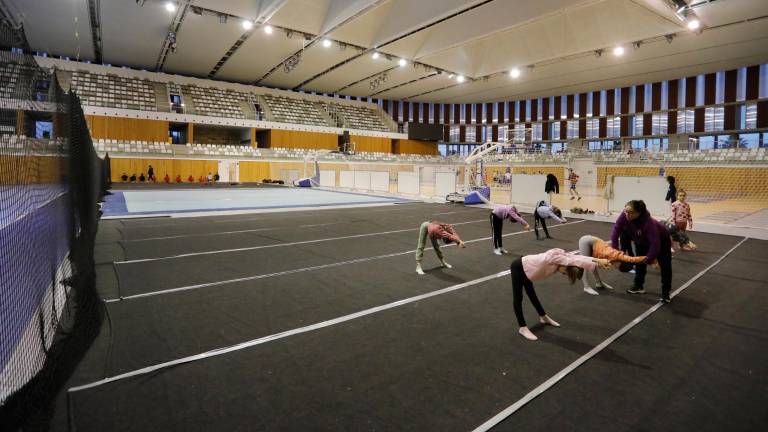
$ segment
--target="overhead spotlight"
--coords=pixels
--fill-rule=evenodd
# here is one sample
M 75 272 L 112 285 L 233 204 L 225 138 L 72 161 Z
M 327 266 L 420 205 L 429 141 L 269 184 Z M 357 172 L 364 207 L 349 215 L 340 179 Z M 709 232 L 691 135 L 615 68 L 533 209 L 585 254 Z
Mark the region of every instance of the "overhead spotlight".
M 638 49 L 641 47 L 642 43 L 642 41 L 637 41 L 632 43 L 633 47 L 633 48 L 637 50 Z
M 226 24 L 228 20 L 228 16 L 223 14 L 221 15 L 219 15 L 219 20 L 220 24 Z
M 347 47 L 347 44 L 343 43 L 344 42 L 339 42 L 339 48 L 341 51 L 345 51 Z
M 603 52 L 602 48 L 597 50 L 595 50 L 594 53 L 596 58 L 600 58 L 602 56 Z
M 613 54 L 616 56 L 622 56 L 624 53 L 624 48 L 620 46 L 618 46 L 613 49 Z
M 372 55 L 373 60 L 374 59 L 378 59 L 380 55 L 379 54 L 378 52 L 374 52 Z
M 385 55 L 386 60 L 391 61 L 393 61 L 393 57 L 391 55 L 387 54 L 388 55 Z
M 165 7 L 165 9 L 169 12 L 175 12 L 177 8 L 175 4 L 174 3 L 169 1 L 170 2 L 166 2 Z
M 398 60 L 398 65 L 401 67 L 403 67 L 407 65 L 407 61 L 406 60 L 401 58 L 401 59 Z
M 453 79 L 455 75 L 452 73 L 451 72 L 448 76 L 449 79 Z
M 253 28 L 253 22 L 252 22 L 249 20 L 243 20 L 241 24 L 242 26 L 245 30 L 249 30 Z
M 331 40 L 326 38 L 327 39 L 323 39 L 322 44 L 323 47 L 327 48 L 331 46 L 332 44 Z
M 199 7 L 192 7 L 191 9 L 193 13 L 193 14 L 201 16 L 203 15 L 203 12 L 201 8 Z
M 694 17 L 687 22 L 687 26 L 689 30 L 697 30 L 700 26 L 700 21 Z
M 666 41 L 667 41 L 670 45 L 675 37 L 675 34 L 669 34 L 665 36 Z
M 291 30 L 287 30 L 286 32 L 286 36 L 288 39 L 292 39 L 292 38 L 294 34 L 295 33 Z
M 509 76 L 512 78 L 516 78 L 520 77 L 521 73 L 521 72 L 518 68 L 514 68 L 509 72 Z
M 264 32 L 269 35 L 271 35 L 273 32 L 274 31 L 272 26 L 270 25 L 265 25 L 263 28 Z
M 458 75 L 456 78 L 457 82 L 459 83 L 463 83 L 465 81 L 465 77 L 462 75 Z

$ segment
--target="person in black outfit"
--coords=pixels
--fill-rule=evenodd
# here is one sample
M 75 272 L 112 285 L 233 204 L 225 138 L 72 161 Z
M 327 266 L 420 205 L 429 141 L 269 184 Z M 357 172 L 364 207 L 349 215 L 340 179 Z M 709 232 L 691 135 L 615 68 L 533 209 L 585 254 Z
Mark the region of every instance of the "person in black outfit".
M 141 182 L 145 182 L 146 180 L 146 178 L 144 174 L 145 173 L 141 173 L 139 177 L 139 181 Z
M 151 181 L 155 182 L 156 180 L 153 167 L 150 165 L 149 164 L 148 171 L 148 179 Z
M 670 204 L 674 203 L 677 199 L 677 189 L 675 184 L 676 180 L 674 176 L 667 176 L 667 180 L 669 184 L 669 189 L 667 194 L 665 198 L 665 201 L 670 201 Z
M 557 178 L 554 174 L 550 173 L 546 175 L 545 193 L 552 193 L 559 194 L 559 183 Z
M 132 174 L 130 178 L 130 182 L 136 182 L 137 178 L 136 174 L 134 174 L 136 173 Z
M 127 182 L 129 178 L 125 172 L 124 172 L 121 177 L 122 182 Z

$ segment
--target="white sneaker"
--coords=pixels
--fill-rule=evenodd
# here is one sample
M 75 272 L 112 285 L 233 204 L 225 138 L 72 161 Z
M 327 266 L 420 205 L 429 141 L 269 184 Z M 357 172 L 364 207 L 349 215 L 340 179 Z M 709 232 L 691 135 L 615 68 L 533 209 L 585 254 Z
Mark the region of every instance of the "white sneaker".
M 450 264 L 444 261 L 442 261 L 442 266 L 449 269 L 453 268 L 454 267 Z
M 417 265 L 416 270 L 417 274 L 422 275 L 424 275 L 425 274 L 421 266 L 422 265 Z
M 635 269 L 633 269 L 629 271 L 629 273 L 634 274 L 636 273 Z
M 612 286 L 604 282 L 599 282 L 601 283 L 596 284 L 597 288 L 602 288 L 611 290 L 615 289 Z
M 560 324 L 551 318 L 547 315 L 538 318 L 541 324 L 546 324 L 551 325 L 555 327 L 560 327 Z
M 599 293 L 589 286 L 585 286 L 583 290 L 584 290 L 585 293 L 592 295 L 599 295 Z
M 539 339 L 527 328 L 529 327 L 521 327 L 519 330 L 519 334 L 520 334 L 528 340 L 535 341 Z
M 499 248 L 495 248 L 494 250 L 494 254 L 498 255 L 502 255 L 503 253 L 501 249 Z
M 506 249 L 502 248 L 500 248 L 501 253 L 503 254 L 507 254 L 509 253 Z

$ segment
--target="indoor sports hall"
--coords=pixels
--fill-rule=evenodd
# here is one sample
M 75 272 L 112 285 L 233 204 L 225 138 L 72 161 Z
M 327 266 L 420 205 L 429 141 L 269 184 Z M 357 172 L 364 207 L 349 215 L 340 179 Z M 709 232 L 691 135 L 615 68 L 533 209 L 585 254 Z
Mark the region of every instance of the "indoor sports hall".
M 768 2 L 757 0 L 55 0 L 0 0 L 0 430 L 17 431 L 704 431 L 755 431 L 768 429 L 768 155 Z

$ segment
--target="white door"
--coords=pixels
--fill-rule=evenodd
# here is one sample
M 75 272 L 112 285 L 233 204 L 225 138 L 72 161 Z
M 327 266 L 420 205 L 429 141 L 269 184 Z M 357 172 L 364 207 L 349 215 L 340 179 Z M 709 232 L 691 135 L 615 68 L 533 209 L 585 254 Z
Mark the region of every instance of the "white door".
M 229 182 L 230 180 L 231 160 L 218 160 L 218 173 L 220 178 L 219 181 L 224 182 Z
M 389 171 L 375 171 L 371 173 L 371 189 L 374 191 L 385 192 L 389 192 Z
M 419 172 L 398 172 L 398 193 L 402 194 L 415 195 L 420 195 L 420 187 Z

